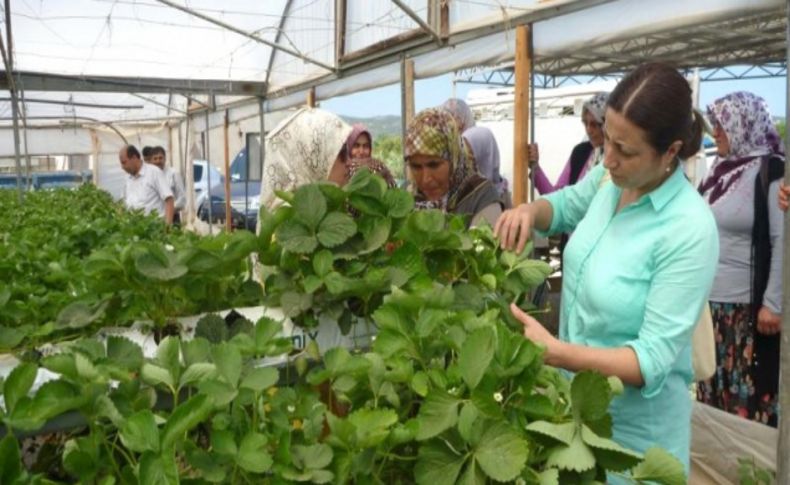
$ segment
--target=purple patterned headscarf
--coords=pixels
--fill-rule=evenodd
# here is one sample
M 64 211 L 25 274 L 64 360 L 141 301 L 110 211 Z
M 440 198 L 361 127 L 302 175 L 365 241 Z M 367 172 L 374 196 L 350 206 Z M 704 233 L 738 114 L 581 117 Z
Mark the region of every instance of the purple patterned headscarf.
M 730 145 L 730 153 L 723 157 L 717 157 L 708 175 L 700 185 L 699 191 L 711 204 L 731 191 L 746 170 L 759 163 L 761 157 L 775 155 L 784 157 L 781 140 L 775 127 L 767 105 L 764 99 L 750 92 L 738 91 L 718 99 L 708 106 L 708 116 L 712 124 L 719 124 L 726 135 Z
M 352 124 L 352 132 L 348 137 L 345 144 L 346 152 L 348 158 L 350 159 L 351 155 L 352 149 L 357 140 L 362 134 L 366 134 L 368 137 L 370 145 L 372 151 L 373 141 L 372 136 L 369 131 L 365 125 L 358 123 Z

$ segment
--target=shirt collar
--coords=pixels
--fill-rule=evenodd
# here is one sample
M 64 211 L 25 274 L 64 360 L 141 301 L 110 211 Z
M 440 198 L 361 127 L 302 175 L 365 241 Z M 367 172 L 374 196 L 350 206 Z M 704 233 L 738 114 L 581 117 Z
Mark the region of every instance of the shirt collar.
M 148 165 L 146 162 L 142 161 L 142 164 L 139 171 L 134 175 L 129 175 L 130 178 L 135 179 L 142 177 L 147 169 L 146 165 Z
M 662 210 L 677 194 L 684 186 L 684 184 L 688 184 L 689 182 L 681 165 L 679 163 L 673 174 L 658 187 L 644 196 L 650 201 L 656 211 Z

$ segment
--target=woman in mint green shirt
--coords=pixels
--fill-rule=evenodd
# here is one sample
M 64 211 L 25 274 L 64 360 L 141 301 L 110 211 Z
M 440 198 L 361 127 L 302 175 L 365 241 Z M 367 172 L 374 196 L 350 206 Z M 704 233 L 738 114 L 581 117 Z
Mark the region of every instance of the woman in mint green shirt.
M 535 320 L 513 306 L 513 314 L 523 322 L 525 336 L 546 346 L 545 362 L 574 372 L 589 369 L 620 378 L 627 385 L 624 394 L 613 401 L 610 410 L 613 420 L 614 439 L 626 447 L 642 452 L 657 445 L 674 454 L 688 469 L 691 403 L 688 387 L 692 379 L 690 337 L 711 287 L 718 257 L 717 228 L 709 208 L 687 180 L 678 161 L 694 155 L 700 146 L 701 119 L 692 112 L 690 87 L 675 69 L 662 64 L 645 64 L 624 78 L 609 98 L 604 127 L 605 145 L 604 167 L 597 166 L 580 183 L 504 213 L 494 228 L 504 247 L 521 251 L 532 228 L 551 233 L 574 231 L 565 251 L 559 340 L 551 335 Z M 598 188 L 606 167 L 612 179 Z

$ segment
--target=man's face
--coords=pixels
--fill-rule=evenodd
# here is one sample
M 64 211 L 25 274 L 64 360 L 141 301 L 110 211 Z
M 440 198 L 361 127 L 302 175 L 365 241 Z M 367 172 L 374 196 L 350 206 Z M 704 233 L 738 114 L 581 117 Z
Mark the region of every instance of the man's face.
M 142 162 L 139 157 L 130 157 L 128 156 L 125 148 L 119 152 L 119 160 L 123 170 L 129 174 L 134 176 L 139 172 Z
M 165 166 L 165 154 L 160 152 L 156 152 L 151 156 L 151 160 L 150 163 L 151 163 L 163 170 L 164 170 Z

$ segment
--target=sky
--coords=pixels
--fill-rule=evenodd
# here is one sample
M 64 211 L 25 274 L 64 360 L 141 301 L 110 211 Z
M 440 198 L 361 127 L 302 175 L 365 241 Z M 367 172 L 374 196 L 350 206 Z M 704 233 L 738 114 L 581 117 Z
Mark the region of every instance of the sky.
M 356 117 L 370 117 L 384 115 L 401 115 L 400 85 L 391 85 L 380 88 L 323 101 L 320 106 L 341 115 Z M 779 78 L 729 81 L 710 81 L 701 83 L 700 102 L 701 106 L 705 106 L 720 97 L 737 90 L 747 90 L 761 96 L 766 100 L 773 115 L 779 117 L 785 117 L 786 93 L 786 77 Z M 452 74 L 447 74 L 433 78 L 415 81 L 415 107 L 416 111 L 441 104 L 452 95 Z M 481 85 L 457 84 L 455 96 L 464 99 L 471 89 L 486 88 Z

